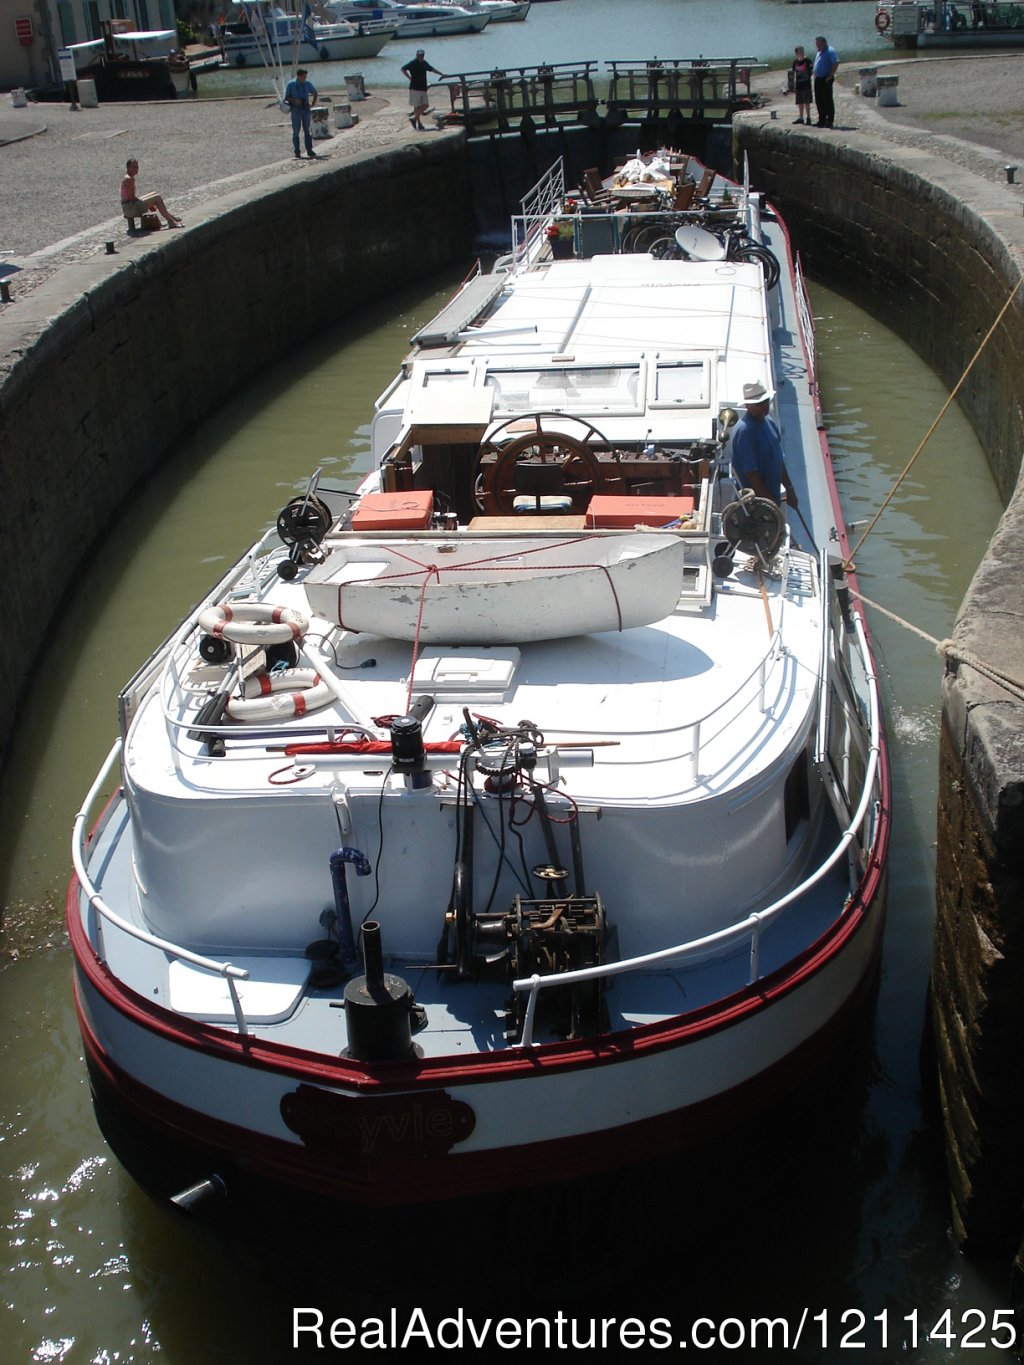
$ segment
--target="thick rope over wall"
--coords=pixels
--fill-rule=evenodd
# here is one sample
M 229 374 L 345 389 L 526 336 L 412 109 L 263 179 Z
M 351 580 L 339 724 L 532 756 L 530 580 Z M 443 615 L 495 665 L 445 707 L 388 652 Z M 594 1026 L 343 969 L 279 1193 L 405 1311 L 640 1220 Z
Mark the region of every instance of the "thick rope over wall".
M 1019 1091 L 1024 1033 L 1024 920 L 1019 911 L 1024 875 L 1024 705 L 1017 690 L 1024 675 L 1024 495 L 1019 477 L 1024 441 L 1020 376 L 1024 371 L 1024 291 L 1016 289 L 1024 266 L 1024 220 L 1004 190 L 948 161 L 844 131 L 840 139 L 808 137 L 753 113 L 736 118 L 733 141 L 738 165 L 749 156 L 751 181 L 782 209 L 809 274 L 850 294 L 913 347 L 951 388 L 961 377 L 1012 293 L 1009 303 L 957 396 L 984 449 L 1007 508 L 961 607 L 951 641 L 943 643 L 942 718 L 932 993 L 938 1088 L 944 1120 L 954 1230 L 966 1251 L 1024 1258 L 1024 1108 Z

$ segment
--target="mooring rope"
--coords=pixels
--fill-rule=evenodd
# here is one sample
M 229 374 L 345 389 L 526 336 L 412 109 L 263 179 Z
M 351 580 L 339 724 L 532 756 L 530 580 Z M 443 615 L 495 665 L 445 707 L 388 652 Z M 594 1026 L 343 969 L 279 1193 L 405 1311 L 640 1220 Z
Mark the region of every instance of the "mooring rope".
M 872 531 L 888 505 L 897 492 L 959 391 L 1011 305 L 1014 297 L 1024 280 L 1022 275 L 1014 285 L 998 314 L 957 383 L 915 451 L 851 552 L 843 567 L 848 571 L 854 568 L 856 554 Z
M 932 645 L 939 656 L 949 662 L 965 664 L 1003 688 L 1019 700 L 1024 700 L 1024 682 L 997 669 L 969 651 L 961 650 L 952 638 L 939 640 L 911 622 L 879 604 L 850 586 L 850 594 L 875 611 L 879 612 Z

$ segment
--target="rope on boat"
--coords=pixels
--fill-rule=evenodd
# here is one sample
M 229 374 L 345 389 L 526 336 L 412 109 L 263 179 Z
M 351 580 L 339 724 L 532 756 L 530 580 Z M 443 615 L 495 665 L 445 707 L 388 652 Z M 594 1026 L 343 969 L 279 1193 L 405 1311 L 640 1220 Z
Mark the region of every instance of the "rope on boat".
M 1024 279 L 1022 275 L 1011 290 L 1005 302 L 963 373 L 909 461 L 897 479 L 843 565 L 845 570 L 852 571 L 855 567 L 855 556 L 873 530 L 881 516 L 909 473 L 915 462 L 934 432 L 1007 312 Z
M 862 594 L 851 586 L 847 585 L 851 595 L 875 611 L 879 612 L 932 645 L 938 655 L 949 663 L 965 664 L 1003 688 L 1019 700 L 1024 701 L 1024 682 L 996 668 L 969 651 L 961 650 L 953 639 L 947 638 L 940 641 L 916 625 Z

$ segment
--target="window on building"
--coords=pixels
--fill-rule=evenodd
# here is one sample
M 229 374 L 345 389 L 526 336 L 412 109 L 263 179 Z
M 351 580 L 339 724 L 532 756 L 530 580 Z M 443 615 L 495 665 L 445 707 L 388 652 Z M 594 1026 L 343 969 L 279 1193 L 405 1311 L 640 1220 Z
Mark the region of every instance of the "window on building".
M 62 45 L 67 46 L 76 42 L 77 38 L 73 9 L 69 0 L 58 0 L 57 7 L 58 20 L 61 34 Z

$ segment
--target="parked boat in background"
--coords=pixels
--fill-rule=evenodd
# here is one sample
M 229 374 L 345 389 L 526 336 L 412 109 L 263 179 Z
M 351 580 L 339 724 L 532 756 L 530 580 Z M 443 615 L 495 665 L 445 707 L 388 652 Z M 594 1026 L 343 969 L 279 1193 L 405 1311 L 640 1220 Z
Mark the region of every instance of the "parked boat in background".
M 456 3 L 450 4 L 440 3 L 406 4 L 393 0 L 324 0 L 323 9 L 340 18 L 355 20 L 361 16 L 369 15 L 398 21 L 397 37 L 401 40 L 456 35 L 481 32 L 491 20 L 491 14 L 483 10 L 471 10 Z
M 220 33 L 224 64 L 231 67 L 291 65 L 321 61 L 365 59 L 378 55 L 396 33 L 397 27 L 392 21 L 368 19 L 357 23 L 342 19 L 325 23 L 308 14 L 302 16 L 287 12 L 274 4 L 245 3 L 243 17 L 225 24 Z
M 445 4 L 458 3 L 460 7 L 472 11 L 484 11 L 489 13 L 491 23 L 508 22 L 521 22 L 527 18 L 531 7 L 531 0 L 441 0 Z
M 415 337 L 399 373 L 377 401 L 371 427 L 372 470 L 352 493 L 314 475 L 267 532 L 171 633 L 119 695 L 120 733 L 76 820 L 67 911 L 82 1039 L 99 1119 L 117 1155 L 159 1197 L 186 1207 L 222 1191 L 229 1220 L 281 1199 L 293 1221 L 305 1193 L 321 1225 L 334 1229 L 328 1201 L 367 1207 L 473 1200 L 614 1169 L 714 1139 L 831 1069 L 878 976 L 892 807 L 878 687 L 817 397 L 811 314 L 783 221 L 755 192 L 669 154 L 649 166 L 660 206 L 636 210 L 629 176 L 608 179 L 606 208 L 567 188 L 559 162 L 527 198 L 494 274 L 477 273 Z M 770 394 L 785 446 L 792 510 L 743 488 L 732 458 L 739 411 L 760 385 Z M 463 1273 L 455 1240 L 445 1250 L 451 1283 Z M 523 1216 L 532 1237 L 544 1199 Z
M 101 38 L 70 45 L 78 80 L 92 80 L 99 102 L 148 99 L 172 99 L 190 94 L 195 88 L 195 78 L 186 55 L 179 46 L 177 30 L 136 30 L 128 20 L 105 20 L 100 23 Z M 62 88 L 57 97 L 65 98 Z
M 878 0 L 875 21 L 876 30 L 899 48 L 1004 48 L 1024 45 L 1024 3 L 1007 3 L 1003 0 L 973 0 L 957 3 L 952 0 Z

